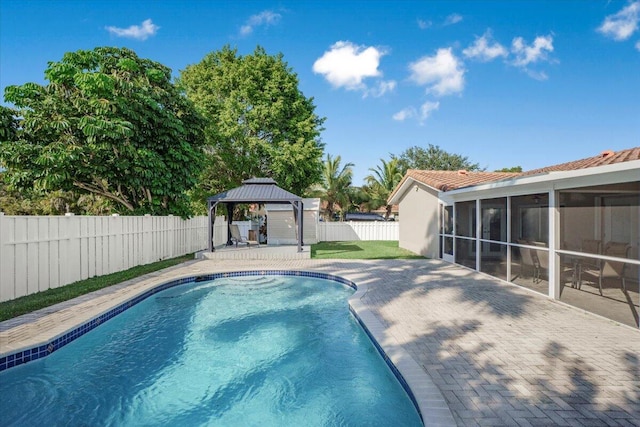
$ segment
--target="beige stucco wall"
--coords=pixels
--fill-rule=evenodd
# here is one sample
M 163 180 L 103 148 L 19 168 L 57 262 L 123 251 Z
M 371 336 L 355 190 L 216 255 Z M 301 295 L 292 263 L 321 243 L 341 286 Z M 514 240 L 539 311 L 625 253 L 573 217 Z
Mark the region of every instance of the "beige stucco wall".
M 438 225 L 438 194 L 436 190 L 418 183 L 414 183 L 402 196 L 399 205 L 399 246 L 421 255 L 431 258 L 439 258 Z

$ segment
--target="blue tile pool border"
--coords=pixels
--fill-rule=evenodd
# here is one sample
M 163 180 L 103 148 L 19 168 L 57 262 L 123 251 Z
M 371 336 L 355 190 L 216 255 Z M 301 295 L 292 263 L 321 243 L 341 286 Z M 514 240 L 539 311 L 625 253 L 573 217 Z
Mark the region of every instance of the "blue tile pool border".
M 164 290 L 180 285 L 226 278 L 249 276 L 286 276 L 316 278 L 337 282 L 357 290 L 357 285 L 353 282 L 342 277 L 326 273 L 306 271 L 278 270 L 254 270 L 246 271 L 216 273 L 186 277 L 169 281 L 158 285 L 142 293 L 50 341 L 27 349 L 23 349 L 7 355 L 0 357 L 0 372 L 45 357 L 94 329 L 103 323 L 146 299 Z M 415 397 L 411 389 L 402 375 L 373 336 L 353 307 L 349 306 L 350 311 L 367 336 L 410 398 L 421 419 L 422 415 Z
M 404 377 L 400 372 L 384 350 L 379 344 L 365 324 L 351 305 L 349 308 L 351 313 L 369 338 L 369 339 L 377 350 L 379 354 L 392 372 L 403 388 L 411 400 L 421 419 L 424 420 L 418 403 L 413 392 L 406 381 Z

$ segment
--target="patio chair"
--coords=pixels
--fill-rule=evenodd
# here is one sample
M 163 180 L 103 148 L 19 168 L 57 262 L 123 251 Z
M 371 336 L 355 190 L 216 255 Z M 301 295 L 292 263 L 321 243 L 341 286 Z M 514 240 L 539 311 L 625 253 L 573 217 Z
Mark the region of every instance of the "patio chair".
M 578 288 L 581 288 L 583 277 L 591 278 L 590 282 L 598 285 L 600 295 L 603 295 L 602 286 L 605 279 L 617 279 L 621 281 L 621 288 L 624 289 L 625 285 L 623 278 L 624 262 L 601 259 L 590 259 L 590 263 L 586 265 L 584 260 L 581 267 L 578 282 Z M 606 256 L 620 258 L 625 258 L 630 248 L 630 244 L 618 242 L 608 242 L 602 254 Z
M 599 271 L 600 267 L 600 260 L 596 258 L 581 257 L 577 261 L 578 276 L 577 281 L 577 288 L 581 290 L 582 280 L 582 271 Z M 585 239 L 582 242 L 580 249 L 580 252 L 594 254 L 601 254 L 601 240 Z
M 540 272 L 540 264 L 535 250 L 531 248 L 525 247 L 519 247 L 521 258 L 521 264 L 520 268 L 521 274 L 524 278 L 524 268 L 526 267 L 531 269 L 532 273 L 532 281 L 537 284 L 540 280 L 539 276 Z M 532 243 L 525 240 L 518 240 L 517 243 L 521 245 L 529 245 Z
M 602 242 L 600 240 L 584 239 L 581 246 L 581 251 L 585 253 L 597 254 L 601 254 L 601 244 Z
M 548 277 L 549 263 L 549 254 L 547 245 L 545 243 L 541 242 L 534 241 L 529 243 L 533 246 L 546 249 L 533 249 L 532 253 L 538 265 L 538 282 L 542 281 L 541 280 L 540 274 L 543 270 Z
M 561 269 L 561 273 L 563 278 L 570 275 L 571 288 L 577 288 L 578 273 L 580 261 L 579 257 L 572 255 L 561 255 L 560 260 Z M 572 251 L 579 251 L 578 247 L 567 241 L 564 241 L 562 244 L 561 249 Z
M 234 242 L 236 247 L 238 246 L 238 243 L 243 243 L 248 245 L 246 246 L 255 245 L 259 246 L 259 242 L 255 240 L 249 240 L 246 236 L 242 236 L 239 229 L 238 225 L 234 224 L 230 224 L 229 227 L 231 234 L 231 241 Z
M 623 268 L 622 281 L 622 286 L 624 291 L 627 291 L 626 282 L 631 281 L 640 282 L 640 268 L 638 265 L 627 263 L 625 263 Z M 636 246 L 629 246 L 627 256 L 627 258 L 635 260 L 640 260 L 639 248 Z

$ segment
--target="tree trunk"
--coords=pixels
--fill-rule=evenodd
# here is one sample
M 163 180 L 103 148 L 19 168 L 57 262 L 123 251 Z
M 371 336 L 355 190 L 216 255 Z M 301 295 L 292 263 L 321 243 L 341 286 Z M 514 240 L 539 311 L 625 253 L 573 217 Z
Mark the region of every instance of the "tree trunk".
M 97 194 L 117 202 L 117 203 L 121 204 L 127 208 L 128 210 L 133 211 L 135 207 L 125 199 L 109 192 L 101 190 L 88 184 L 79 182 L 74 182 L 74 186 L 78 187 L 91 193 Z

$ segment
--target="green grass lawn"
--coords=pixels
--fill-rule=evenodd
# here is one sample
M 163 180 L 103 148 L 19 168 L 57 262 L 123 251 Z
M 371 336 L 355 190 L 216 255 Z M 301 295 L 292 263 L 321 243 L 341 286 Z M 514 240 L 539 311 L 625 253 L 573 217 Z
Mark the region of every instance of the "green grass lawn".
M 398 241 L 347 241 L 343 242 L 321 242 L 317 244 L 311 245 L 311 258 L 320 259 L 419 259 L 424 257 L 415 254 L 407 250 L 399 248 Z
M 179 264 L 194 259 L 194 254 L 189 254 L 184 256 L 135 267 L 124 271 L 76 282 L 62 287 L 51 289 L 22 297 L 13 300 L 0 303 L 0 321 L 5 320 L 43 308 L 116 284 L 159 270 Z

